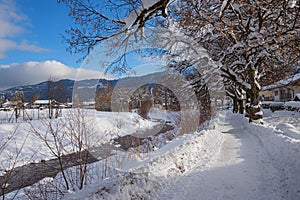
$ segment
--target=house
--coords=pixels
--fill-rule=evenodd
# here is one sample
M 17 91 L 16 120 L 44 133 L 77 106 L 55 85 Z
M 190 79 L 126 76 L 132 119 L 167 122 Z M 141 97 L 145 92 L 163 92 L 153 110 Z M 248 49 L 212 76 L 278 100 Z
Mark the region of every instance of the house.
M 54 100 L 36 100 L 35 102 L 34 100 L 32 107 L 35 108 L 41 108 L 39 109 L 44 108 L 48 108 L 50 104 L 51 101 L 51 105 L 54 107 L 59 107 L 60 104 Z
M 73 104 L 74 103 L 68 102 L 66 103 L 65 104 L 66 108 L 72 108 Z
M 35 102 L 34 100 L 32 107 L 35 108 L 40 108 L 44 107 L 45 108 L 49 106 L 49 100 L 36 100 Z
M 15 101 L 6 101 L 6 102 L 2 104 L 2 107 L 7 109 L 14 108 L 17 104 L 17 102 Z
M 86 101 L 82 102 L 82 105 L 80 105 L 84 107 L 82 108 L 90 109 L 94 109 L 95 107 L 95 101 L 91 101 L 93 100 L 89 101 Z
M 277 82 L 273 84 L 262 87 L 262 90 L 260 94 L 262 100 L 265 101 L 271 101 L 282 102 L 291 101 L 295 99 L 297 94 L 300 94 L 300 73 L 282 80 Z
M 25 103 L 21 101 L 13 100 L 7 100 L 2 104 L 1 109 L 1 110 L 6 111 L 12 110 L 17 108 L 18 109 L 22 109 L 26 108 L 26 103 Z

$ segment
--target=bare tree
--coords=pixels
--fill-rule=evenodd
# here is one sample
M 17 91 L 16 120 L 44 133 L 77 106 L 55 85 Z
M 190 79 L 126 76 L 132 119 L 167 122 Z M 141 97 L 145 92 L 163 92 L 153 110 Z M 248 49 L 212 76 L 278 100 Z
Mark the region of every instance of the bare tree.
M 108 83 L 110 82 L 106 82 L 102 87 L 98 88 L 97 88 L 95 96 L 96 108 L 96 110 L 105 111 L 111 111 L 111 98 L 113 90 L 113 87 Z
M 56 101 L 55 100 L 55 82 L 54 78 L 50 77 L 49 78 L 47 85 L 47 92 L 48 108 L 48 113 L 49 119 L 52 119 L 53 117 L 53 106 L 52 102 Z
M 74 20 L 75 26 L 66 31 L 67 35 L 63 39 L 69 44 L 68 51 L 75 53 L 84 53 L 86 56 L 94 46 L 103 41 L 120 34 L 126 34 L 135 35 L 139 33 L 143 34 L 142 30 L 151 19 L 159 17 L 167 17 L 167 7 L 171 0 L 153 0 L 149 1 L 143 0 L 115 0 L 101 1 L 101 2 L 94 0 L 83 1 L 79 0 L 57 0 L 60 2 L 66 3 L 70 10 L 69 14 Z
M 4 102 L 5 104 L 5 99 L 6 99 L 4 95 L 0 94 L 0 106 L 1 108 Z
M 65 123 L 66 126 L 65 133 L 66 136 L 70 142 L 71 147 L 71 151 L 75 153 L 74 155 L 77 162 L 78 163 L 77 168 L 79 172 L 79 178 L 77 183 L 78 189 L 82 189 L 85 183 L 88 172 L 89 157 L 91 156 L 90 152 L 97 144 L 101 138 L 95 137 L 95 133 L 96 133 L 94 121 L 91 119 L 87 118 L 86 110 L 78 108 L 70 110 L 69 111 L 66 116 Z
M 31 124 L 31 132 L 35 134 L 45 145 L 53 156 L 58 160 L 59 168 L 65 184 L 66 190 L 73 189 L 73 190 L 82 189 L 86 181 L 86 177 L 88 173 L 88 164 L 90 163 L 90 159 L 95 159 L 91 157 L 90 150 L 98 143 L 101 138 L 95 136 L 96 131 L 94 129 L 95 125 L 92 119 L 88 119 L 86 116 L 86 111 L 77 107 L 76 109 L 69 109 L 64 118 L 59 120 L 55 119 L 48 119 L 42 120 L 42 129 Z M 66 167 L 69 166 L 67 162 L 73 163 L 72 166 L 75 166 L 75 173 L 66 173 Z
M 61 121 L 47 119 L 45 120 L 41 120 L 41 123 L 43 128 L 42 130 L 37 127 L 36 127 L 31 122 L 31 132 L 37 136 L 37 138 L 41 140 L 45 145 L 51 153 L 58 161 L 60 170 L 62 174 L 65 184 L 67 190 L 71 189 L 70 188 L 69 184 L 65 171 L 63 160 L 63 155 L 67 153 L 68 152 L 66 148 L 68 142 L 66 139 L 66 134 L 63 130 L 65 126 L 65 124 Z
M 16 91 L 15 94 L 15 96 L 11 99 L 13 103 L 14 112 L 12 114 L 9 120 L 9 122 L 13 120 L 13 116 L 15 118 L 15 122 L 17 122 L 19 117 L 20 117 L 21 113 L 21 109 L 22 110 L 26 109 L 24 107 L 24 96 L 23 92 L 19 91 Z
M 48 105 L 49 117 L 51 120 L 53 117 L 56 118 L 59 116 L 59 104 L 62 103 L 66 103 L 67 99 L 67 91 L 64 85 L 59 81 L 52 77 L 49 77 L 49 79 L 47 85 L 47 95 L 49 103 Z
M 34 93 L 36 94 L 33 94 L 30 100 L 30 104 L 33 104 L 36 100 L 40 99 L 40 94 L 38 93 Z
M 15 139 L 16 139 L 18 132 L 18 126 L 16 126 L 13 131 L 6 135 L 1 137 L 0 144 L 0 156 L 2 157 L 6 157 L 7 159 L 5 161 L 1 162 L 0 169 L 1 167 L 0 189 L 1 189 L 0 194 L 1 195 L 3 200 L 5 200 L 5 195 L 10 191 L 14 191 L 10 188 L 9 188 L 11 184 L 17 182 L 15 181 L 20 181 L 12 187 L 19 187 L 16 189 L 21 189 L 23 182 L 20 178 L 20 176 L 16 175 L 16 170 L 15 170 L 21 159 L 20 158 L 23 149 L 28 136 L 28 135 L 24 138 L 23 142 L 19 143 L 17 143 Z M 14 195 L 10 196 L 10 200 L 16 198 L 17 194 L 17 191 Z

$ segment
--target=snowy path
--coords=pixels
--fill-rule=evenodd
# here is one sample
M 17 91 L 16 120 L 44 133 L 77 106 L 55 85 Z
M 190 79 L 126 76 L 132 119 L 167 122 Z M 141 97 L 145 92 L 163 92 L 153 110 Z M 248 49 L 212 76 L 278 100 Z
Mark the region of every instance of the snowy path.
M 242 121 L 238 117 L 233 115 L 226 118 L 225 122 L 220 128 L 224 139 L 219 151 L 209 161 L 204 168 L 200 165 L 183 176 L 176 182 L 169 185 L 169 187 L 159 195 L 159 198 L 166 199 L 287 199 L 287 192 L 283 170 L 276 169 L 276 163 L 264 146 L 260 139 L 255 133 L 259 127 L 248 128 L 249 125 L 246 120 Z

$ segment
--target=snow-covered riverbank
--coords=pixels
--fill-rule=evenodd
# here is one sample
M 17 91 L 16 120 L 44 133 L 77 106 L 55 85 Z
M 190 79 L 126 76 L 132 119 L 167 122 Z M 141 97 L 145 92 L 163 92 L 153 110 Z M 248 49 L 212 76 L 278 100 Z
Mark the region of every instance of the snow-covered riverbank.
M 265 109 L 264 125 L 250 123 L 243 115 L 233 114 L 228 111 L 221 112 L 210 124 L 210 129 L 200 131 L 193 134 L 179 136 L 156 150 L 145 154 L 140 152 L 127 154 L 116 152 L 117 156 L 107 162 L 118 159 L 119 165 L 111 165 L 116 172 L 104 179 L 97 173 L 103 166 L 103 162 L 97 162 L 90 165 L 91 170 L 89 181 L 83 190 L 68 191 L 60 198 L 67 199 L 130 199 L 134 198 L 141 199 L 251 199 L 300 199 L 300 140 L 296 137 L 300 132 L 300 113 L 287 111 L 277 111 L 273 113 Z M 61 177 L 60 173 L 55 179 L 51 179 L 51 184 L 55 183 Z M 26 195 L 20 190 L 19 197 L 26 199 Z

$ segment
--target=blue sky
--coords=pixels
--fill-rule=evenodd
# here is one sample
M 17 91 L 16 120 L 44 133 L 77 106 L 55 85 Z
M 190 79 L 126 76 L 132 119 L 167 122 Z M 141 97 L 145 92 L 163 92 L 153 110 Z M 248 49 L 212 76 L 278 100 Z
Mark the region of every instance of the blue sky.
M 60 4 L 55 0 L 0 0 L 0 90 L 6 89 L 15 86 L 33 84 L 47 80 L 51 77 L 55 77 L 55 79 L 62 79 L 64 78 L 75 79 L 81 63 L 75 63 L 81 55 L 70 55 L 66 50 L 66 44 L 62 42 L 61 36 L 72 23 L 72 19 L 68 17 L 68 9 L 65 4 Z M 103 73 L 85 70 L 81 78 L 96 78 L 101 77 Z
M 0 64 L 21 63 L 30 61 L 34 61 L 57 60 L 69 66 L 78 67 L 81 65 L 75 62 L 81 55 L 75 55 L 71 56 L 66 50 L 66 44 L 63 44 L 61 36 L 68 27 L 70 27 L 72 20 L 68 15 L 68 10 L 65 4 L 59 3 L 55 0 L 0 0 L 1 4 L 6 5 L 7 10 L 2 9 L 0 17 L 7 23 L 7 27 L 0 27 L 9 30 L 7 34 L 0 35 L 1 39 L 8 40 L 17 44 L 15 47 L 8 47 L 0 50 L 1 57 L 0 58 Z
M 50 76 L 56 79 L 62 79 L 66 78 L 71 79 L 106 78 L 114 78 L 109 75 L 105 75 L 99 70 L 98 66 L 86 67 L 76 61 L 83 56 L 78 54 L 72 55 L 66 51 L 67 44 L 62 42 L 62 35 L 65 34 L 65 30 L 72 26 L 72 20 L 68 15 L 68 7 L 62 3 L 57 3 L 57 0 L 0 0 L 0 90 L 6 89 L 15 86 L 33 84 L 48 80 Z M 136 56 L 130 56 L 130 62 L 137 66 L 139 66 L 137 70 L 138 74 L 151 73 L 151 70 L 156 71 L 162 65 L 149 64 L 149 61 L 144 61 Z M 80 77 L 77 76 L 79 71 Z

